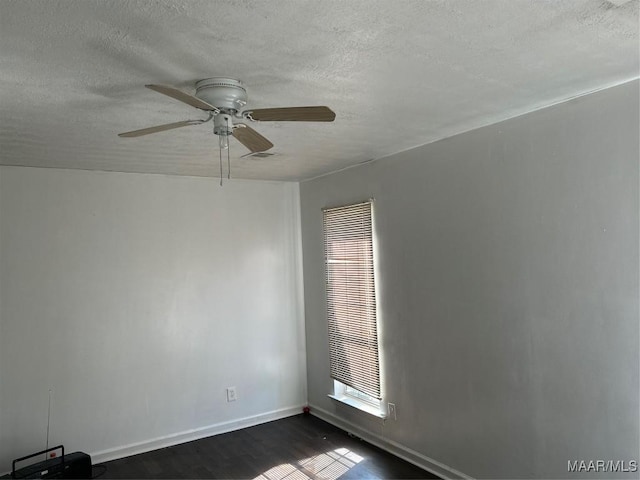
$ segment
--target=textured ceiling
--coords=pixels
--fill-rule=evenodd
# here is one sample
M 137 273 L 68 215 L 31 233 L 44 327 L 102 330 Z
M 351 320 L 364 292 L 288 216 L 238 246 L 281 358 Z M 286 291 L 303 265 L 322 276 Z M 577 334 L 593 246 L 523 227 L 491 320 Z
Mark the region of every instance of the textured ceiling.
M 218 150 L 211 123 L 130 139 L 116 137 L 118 132 L 206 116 L 197 110 L 143 87 L 150 82 L 175 86 L 191 93 L 196 80 L 213 76 L 227 76 L 243 80 L 249 92 L 249 107 L 328 105 L 338 114 L 335 123 L 257 123 L 251 125 L 275 143 L 272 158 L 238 158 L 248 152 L 235 141 L 231 147 L 232 177 L 297 181 L 388 155 L 595 90 L 639 77 L 639 0 L 460 0 L 427 1 L 417 0 L 281 0 L 169 1 L 1 0 L 0 5 L 0 164 L 193 175 L 218 176 Z

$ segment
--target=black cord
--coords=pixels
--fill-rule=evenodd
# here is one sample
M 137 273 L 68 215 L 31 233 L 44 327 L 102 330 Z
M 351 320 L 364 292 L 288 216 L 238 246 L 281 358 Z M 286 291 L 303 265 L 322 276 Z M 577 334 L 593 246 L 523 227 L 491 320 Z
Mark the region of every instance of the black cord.
M 92 466 L 92 477 L 90 478 L 94 479 L 100 477 L 105 474 L 107 470 L 107 466 L 103 464 L 99 465 L 96 465 Z M 96 469 L 97 471 L 98 469 L 102 469 L 102 470 L 96 473 Z

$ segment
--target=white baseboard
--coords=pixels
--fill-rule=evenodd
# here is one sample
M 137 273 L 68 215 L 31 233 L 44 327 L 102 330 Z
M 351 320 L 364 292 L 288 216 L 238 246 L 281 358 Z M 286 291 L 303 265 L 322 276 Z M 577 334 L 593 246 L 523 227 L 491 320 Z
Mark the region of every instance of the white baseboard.
M 302 412 L 302 406 L 294 406 L 252 416 L 237 419 L 181 432 L 127 445 L 90 453 L 93 464 L 101 463 L 163 448 L 211 436 L 229 432 L 296 415 Z
M 430 472 L 444 479 L 471 479 L 473 478 L 455 469 L 391 440 L 383 438 L 348 421 L 344 420 L 333 414 L 323 409 L 311 404 L 311 414 L 374 445 L 421 468 Z

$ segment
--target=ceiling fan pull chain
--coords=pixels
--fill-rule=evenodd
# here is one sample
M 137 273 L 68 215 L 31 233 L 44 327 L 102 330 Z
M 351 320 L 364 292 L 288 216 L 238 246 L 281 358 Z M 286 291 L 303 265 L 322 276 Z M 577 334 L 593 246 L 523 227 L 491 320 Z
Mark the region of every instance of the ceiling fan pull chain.
M 229 142 L 229 145 L 227 149 L 227 153 L 228 173 L 228 178 L 230 181 L 230 172 L 231 168 L 230 163 L 230 143 L 232 142 Z M 226 117 L 227 130 L 227 134 L 229 134 L 231 131 L 229 127 L 229 119 L 230 118 Z
M 220 174 L 220 186 L 224 185 L 223 184 L 223 177 L 222 158 L 222 149 L 219 149 L 219 156 Z

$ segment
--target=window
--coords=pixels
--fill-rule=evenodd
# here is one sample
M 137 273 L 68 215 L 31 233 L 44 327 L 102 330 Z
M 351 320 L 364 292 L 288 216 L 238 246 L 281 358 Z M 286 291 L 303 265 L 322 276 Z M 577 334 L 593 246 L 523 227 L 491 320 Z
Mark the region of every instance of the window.
M 380 409 L 381 393 L 373 251 L 372 201 L 324 210 L 323 217 L 329 345 L 330 349 L 330 375 L 337 382 L 334 398 L 348 396 L 358 404 L 366 403 Z

